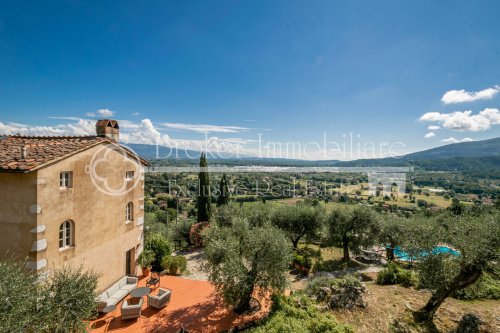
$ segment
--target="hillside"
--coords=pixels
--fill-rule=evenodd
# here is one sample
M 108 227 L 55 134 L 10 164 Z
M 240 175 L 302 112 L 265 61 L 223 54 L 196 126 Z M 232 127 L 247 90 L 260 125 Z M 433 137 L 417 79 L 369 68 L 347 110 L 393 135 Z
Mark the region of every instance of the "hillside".
M 219 164 L 232 165 L 254 165 L 297 166 L 319 166 L 360 167 L 403 166 L 413 166 L 418 169 L 432 171 L 488 171 L 500 169 L 500 137 L 486 140 L 451 144 L 402 156 L 397 158 L 365 159 L 341 162 L 337 161 L 312 161 L 277 158 L 242 157 L 236 160 L 230 154 L 210 157 L 207 158 Z M 180 163 L 192 164 L 197 163 L 200 152 L 190 150 L 186 150 L 143 144 L 132 144 L 128 145 L 141 156 L 147 159 L 156 160 L 158 164 L 169 163 Z
M 413 153 L 396 158 L 368 159 L 340 162 L 335 165 L 340 166 L 362 166 L 366 167 L 383 166 L 414 166 L 421 169 L 436 171 L 467 171 L 492 170 L 500 168 L 500 137 L 486 140 L 451 144 L 423 151 Z

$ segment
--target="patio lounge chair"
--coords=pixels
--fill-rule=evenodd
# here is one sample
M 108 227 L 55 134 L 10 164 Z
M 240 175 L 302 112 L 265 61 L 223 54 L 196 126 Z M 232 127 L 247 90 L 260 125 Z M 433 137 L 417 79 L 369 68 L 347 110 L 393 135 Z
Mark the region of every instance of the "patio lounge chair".
M 142 307 L 144 300 L 141 298 L 131 298 L 124 301 L 123 302 L 121 308 L 121 319 L 123 320 L 128 319 L 139 318 L 141 314 Z
M 148 302 L 148 306 L 153 308 L 160 309 L 164 308 L 169 302 L 170 300 L 171 295 L 171 291 L 172 290 L 168 289 L 159 288 L 157 294 L 155 295 L 149 295 L 147 296 Z
M 155 272 L 151 272 L 151 276 L 146 282 L 146 287 L 154 286 L 153 287 L 152 289 L 154 290 L 159 286 L 160 282 L 160 278 L 159 273 Z
M 114 284 L 98 296 L 95 302 L 96 304 L 97 311 L 100 312 L 107 306 L 112 305 L 116 305 L 124 298 L 135 288 L 137 287 L 138 279 L 135 277 L 130 277 L 124 276 Z

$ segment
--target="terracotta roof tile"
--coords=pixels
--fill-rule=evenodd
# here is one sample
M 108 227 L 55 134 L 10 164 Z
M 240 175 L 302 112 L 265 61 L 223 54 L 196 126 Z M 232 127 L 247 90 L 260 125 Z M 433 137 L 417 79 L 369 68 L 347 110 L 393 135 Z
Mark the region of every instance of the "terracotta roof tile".
M 14 135 L 15 136 L 0 136 L 0 172 L 5 171 L 10 172 L 14 171 L 21 172 L 28 172 L 42 165 L 86 149 L 101 143 L 107 143 L 116 144 L 116 142 L 106 137 L 90 136 L 70 137 L 34 137 Z M 149 165 L 146 161 L 141 159 L 144 165 Z

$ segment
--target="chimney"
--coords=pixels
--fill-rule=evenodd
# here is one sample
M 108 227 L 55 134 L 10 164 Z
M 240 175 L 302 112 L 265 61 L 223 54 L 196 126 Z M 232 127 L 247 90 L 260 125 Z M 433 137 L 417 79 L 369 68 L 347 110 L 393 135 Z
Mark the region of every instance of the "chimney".
M 27 147 L 25 146 L 21 146 L 21 157 L 22 159 L 26 159 L 27 157 Z
M 117 120 L 103 119 L 102 120 L 98 120 L 96 124 L 96 133 L 98 137 L 107 137 L 117 142 L 119 142 L 119 126 Z

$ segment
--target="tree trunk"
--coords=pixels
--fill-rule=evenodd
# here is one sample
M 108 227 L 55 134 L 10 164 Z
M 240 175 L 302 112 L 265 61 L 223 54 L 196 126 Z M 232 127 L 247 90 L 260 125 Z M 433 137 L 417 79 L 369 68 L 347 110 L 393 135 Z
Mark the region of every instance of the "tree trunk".
M 254 289 L 254 285 L 252 283 L 252 286 L 248 294 L 247 294 L 241 299 L 239 303 L 234 310 L 237 314 L 242 314 L 249 310 L 250 308 L 250 301 L 251 301 Z
M 448 286 L 442 287 L 435 291 L 426 304 L 426 305 L 414 313 L 414 318 L 418 321 L 432 320 L 435 313 L 447 297 L 453 292 L 464 288 L 476 282 L 482 273 L 482 269 L 475 266 L 469 265 L 462 268 L 459 273 Z
M 297 239 L 292 239 L 293 248 L 296 249 L 298 248 L 298 243 L 300 239 L 301 238 L 295 238 Z
M 350 261 L 349 248 L 348 238 L 347 235 L 343 235 L 342 241 L 343 245 L 343 261 L 347 261 L 346 262 Z
M 393 261 L 394 259 L 394 246 L 391 244 L 386 250 L 387 255 L 387 259 L 390 261 Z

